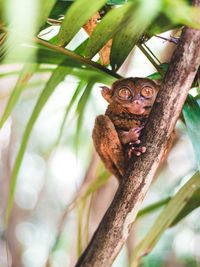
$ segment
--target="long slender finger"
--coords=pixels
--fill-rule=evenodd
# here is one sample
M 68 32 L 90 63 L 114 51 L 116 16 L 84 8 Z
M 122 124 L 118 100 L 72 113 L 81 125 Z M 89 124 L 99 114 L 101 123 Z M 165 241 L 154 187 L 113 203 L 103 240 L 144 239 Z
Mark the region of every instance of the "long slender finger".
M 136 152 L 145 153 L 146 151 L 146 147 L 132 147 L 131 150 Z

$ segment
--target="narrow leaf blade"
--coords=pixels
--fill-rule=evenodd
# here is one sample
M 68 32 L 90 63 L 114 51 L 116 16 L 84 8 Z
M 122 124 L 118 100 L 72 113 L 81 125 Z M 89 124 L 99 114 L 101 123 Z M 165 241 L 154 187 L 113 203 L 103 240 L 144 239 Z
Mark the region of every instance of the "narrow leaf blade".
M 40 8 L 39 17 L 40 15 L 39 20 L 39 25 L 38 25 L 39 27 L 43 26 L 43 25 L 46 21 L 56 1 L 57 0 L 42 0 L 44 1 L 40 1 Z
M 131 13 L 133 9 L 134 4 L 129 2 L 128 3 L 123 5 L 123 6 L 113 9 L 107 13 L 100 23 L 97 26 L 93 32 L 89 40 L 85 50 L 85 56 L 89 58 L 92 58 L 114 35 L 116 32 L 123 28 L 129 18 Z
M 187 128 L 193 147 L 195 153 L 196 159 L 198 165 L 199 171 L 200 169 L 200 107 L 197 101 L 193 96 L 189 95 L 188 95 L 187 99 L 184 105 L 183 112 L 183 114 Z
M 88 0 L 76 0 L 70 7 L 67 11 L 59 32 L 58 37 L 58 45 L 62 46 L 65 45 L 71 41 L 71 40 L 74 36 L 86 22 L 90 19 L 92 15 L 102 7 L 106 2 L 106 0 L 90 1 L 90 4 L 88 4 Z
M 66 112 L 65 112 L 61 127 L 60 128 L 60 129 L 57 141 L 56 142 L 55 146 L 57 146 L 59 143 L 63 134 L 65 124 L 67 120 L 68 116 L 68 115 L 70 111 L 77 99 L 79 95 L 82 91 L 86 84 L 87 83 L 83 80 L 81 80 L 78 85 L 77 88 L 76 88 L 74 93 L 68 106 L 67 107 Z
M 93 86 L 95 82 L 93 79 L 89 81 L 78 103 L 77 107 L 76 112 L 78 115 L 77 125 L 76 134 L 76 139 L 75 137 L 76 143 L 77 148 L 79 143 L 80 132 L 82 128 L 83 121 L 85 109 L 92 90 Z
M 124 28 L 122 29 L 114 36 L 111 51 L 111 65 L 114 70 L 117 70 L 122 64 L 141 36 L 145 30 L 150 24 L 158 13 L 161 7 L 161 2 L 158 0 L 151 0 L 147 2 L 148 1 L 142 0 L 138 0 L 140 1 L 135 1 L 135 7 L 132 13 L 132 15 L 130 21 L 126 24 Z M 148 16 L 145 15 L 148 13 Z
M 200 8 L 198 7 L 190 6 L 186 1 L 180 0 L 175 0 L 177 1 L 171 0 L 166 0 L 164 1 L 165 5 L 163 11 L 168 17 L 172 22 L 178 24 L 178 23 L 182 24 L 195 28 L 200 29 L 200 24 L 199 20 L 200 14 Z
M 33 63 L 34 64 L 30 64 L 29 63 L 25 64 L 21 72 L 20 73 L 18 80 L 11 94 L 4 112 L 2 117 L 0 121 L 0 127 L 1 129 L 7 119 L 11 113 L 13 109 L 23 90 L 26 86 L 29 80 L 33 74 L 36 69 L 38 65 Z
M 69 69 L 65 67 L 61 66 L 59 66 L 53 73 L 46 86 L 42 92 L 37 102 L 30 118 L 26 127 L 22 140 L 21 145 L 16 158 L 13 169 L 11 179 L 10 185 L 10 189 L 8 203 L 6 211 L 6 224 L 8 223 L 10 216 L 13 204 L 15 190 L 17 181 L 17 177 L 19 172 L 28 142 L 29 139 L 34 125 L 39 115 L 47 101 L 54 91 L 56 87 L 65 77 L 68 72 L 69 74 Z
M 177 216 L 186 205 L 189 200 L 193 195 L 196 190 L 200 188 L 200 173 L 196 172 L 192 177 L 175 195 L 169 202 L 161 213 L 158 217 L 153 225 L 149 231 L 145 236 L 145 237 L 136 247 L 132 255 L 132 260 L 131 267 L 133 267 L 137 266 L 138 262 L 143 255 L 145 255 L 150 252 L 158 241 L 163 232 L 170 226 Z

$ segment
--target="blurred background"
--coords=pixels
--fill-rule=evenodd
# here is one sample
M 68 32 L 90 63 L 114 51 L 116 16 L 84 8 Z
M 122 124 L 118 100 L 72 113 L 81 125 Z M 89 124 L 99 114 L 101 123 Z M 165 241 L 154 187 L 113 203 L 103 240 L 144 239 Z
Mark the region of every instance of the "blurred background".
M 88 84 L 80 84 L 85 74 L 83 65 L 82 76 L 68 72 L 63 81 L 58 84 L 39 115 L 32 130 L 18 175 L 14 195 L 14 202 L 6 232 L 5 227 L 6 208 L 10 199 L 9 192 L 11 178 L 17 154 L 22 144 L 22 138 L 28 122 L 39 97 L 51 76 L 51 71 L 55 69 L 55 64 L 40 64 L 40 71 L 33 73 L 28 80 L 16 103 L 0 131 L 0 267 L 7 267 L 60 267 L 73 266 L 90 239 L 111 201 L 118 186 L 116 179 L 107 173 L 94 150 L 91 135 L 95 117 L 104 113 L 107 105 L 100 92 L 100 86 L 104 83 L 98 76 L 94 76 L 90 94 L 84 97 L 80 94 L 72 100 L 78 87 L 86 88 Z M 142 266 L 189 267 L 200 266 L 200 226 L 199 221 L 200 211 L 198 207 L 180 222 L 166 231 L 150 254 L 142 260 Z M 144 207 L 172 196 L 190 178 L 197 168 L 194 152 L 184 123 L 181 118 L 177 123 L 174 143 L 166 159 L 160 167 L 143 204 Z M 19 37 L 12 33 L 9 40 L 10 49 L 0 67 L 0 113 L 2 118 L 8 102 L 9 98 L 16 86 L 25 63 L 9 62 L 9 53 L 25 57 L 34 57 L 34 50 L 27 54 L 22 46 L 19 51 L 12 45 L 14 41 L 18 42 Z M 139 217 L 133 227 L 130 238 L 113 265 L 114 267 L 129 266 L 130 255 L 138 241 L 143 238 L 160 212 L 160 208 L 155 211 Z M 145 77 L 157 71 L 144 54 L 138 48 L 134 48 L 119 69 L 118 74 L 124 77 Z M 10 26 L 14 23 L 30 34 L 30 25 L 34 24 L 34 12 L 27 12 L 38 8 L 32 1 L 25 1 L 17 8 L 14 1 L 9 0 L 6 16 L 11 20 Z M 169 41 L 172 36 L 177 34 L 173 31 L 168 31 L 159 35 L 167 40 L 154 37 L 145 43 L 162 63 L 169 62 L 176 44 Z M 88 36 L 84 29 L 81 29 L 66 47 L 74 51 Z M 39 36 L 43 39 L 48 41 L 57 34 L 61 25 L 49 25 L 48 29 L 42 29 Z M 110 85 L 115 78 L 107 78 L 106 82 Z M 26 16 L 19 22 L 20 14 Z M 16 16 L 16 9 L 22 12 Z M 92 60 L 98 61 L 98 56 Z M 84 110 L 81 105 L 84 101 Z M 33 25 L 33 34 L 35 29 Z

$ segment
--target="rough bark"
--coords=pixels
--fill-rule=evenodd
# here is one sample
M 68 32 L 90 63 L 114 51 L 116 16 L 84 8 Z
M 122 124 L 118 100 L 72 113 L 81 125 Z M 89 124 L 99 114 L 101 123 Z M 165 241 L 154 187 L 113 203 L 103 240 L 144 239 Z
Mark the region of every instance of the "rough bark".
M 113 262 L 127 238 L 129 234 L 130 228 L 136 216 L 142 201 L 147 192 L 164 151 L 168 140 L 175 126 L 177 120 L 181 112 L 184 103 L 200 63 L 200 31 L 189 28 L 185 28 L 183 32 L 178 45 L 172 57 L 170 65 L 165 77 L 157 98 L 158 102 L 154 106 L 150 115 L 148 122 L 141 138 L 142 142 L 147 148 L 147 152 L 139 158 L 132 158 L 126 174 L 119 187 L 111 204 L 88 246 L 78 261 L 75 267 L 107 267 L 111 266 Z M 200 5 L 200 0 L 196 0 L 195 3 Z

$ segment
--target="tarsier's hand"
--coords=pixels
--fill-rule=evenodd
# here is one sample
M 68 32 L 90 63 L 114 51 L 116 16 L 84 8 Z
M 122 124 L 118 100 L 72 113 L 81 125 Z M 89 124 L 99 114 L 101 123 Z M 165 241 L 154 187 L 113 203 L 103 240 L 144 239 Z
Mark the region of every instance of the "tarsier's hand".
M 136 127 L 131 129 L 128 131 L 119 131 L 119 137 L 123 145 L 125 145 L 129 143 L 133 143 L 133 145 L 136 141 L 137 143 L 138 145 L 139 143 L 137 141 L 139 140 L 139 137 L 141 133 L 141 130 L 145 127 L 143 126 L 139 126 L 141 127 Z
M 139 146 L 140 142 L 139 135 L 140 137 L 141 131 L 144 127 L 145 126 L 139 126 L 141 127 L 136 127 L 131 129 L 128 131 L 119 131 L 119 136 L 122 143 L 122 144 L 127 146 L 126 151 L 126 153 L 129 160 L 133 154 L 137 156 L 140 156 L 141 154 L 146 152 L 146 147 L 142 146 L 142 147 Z

